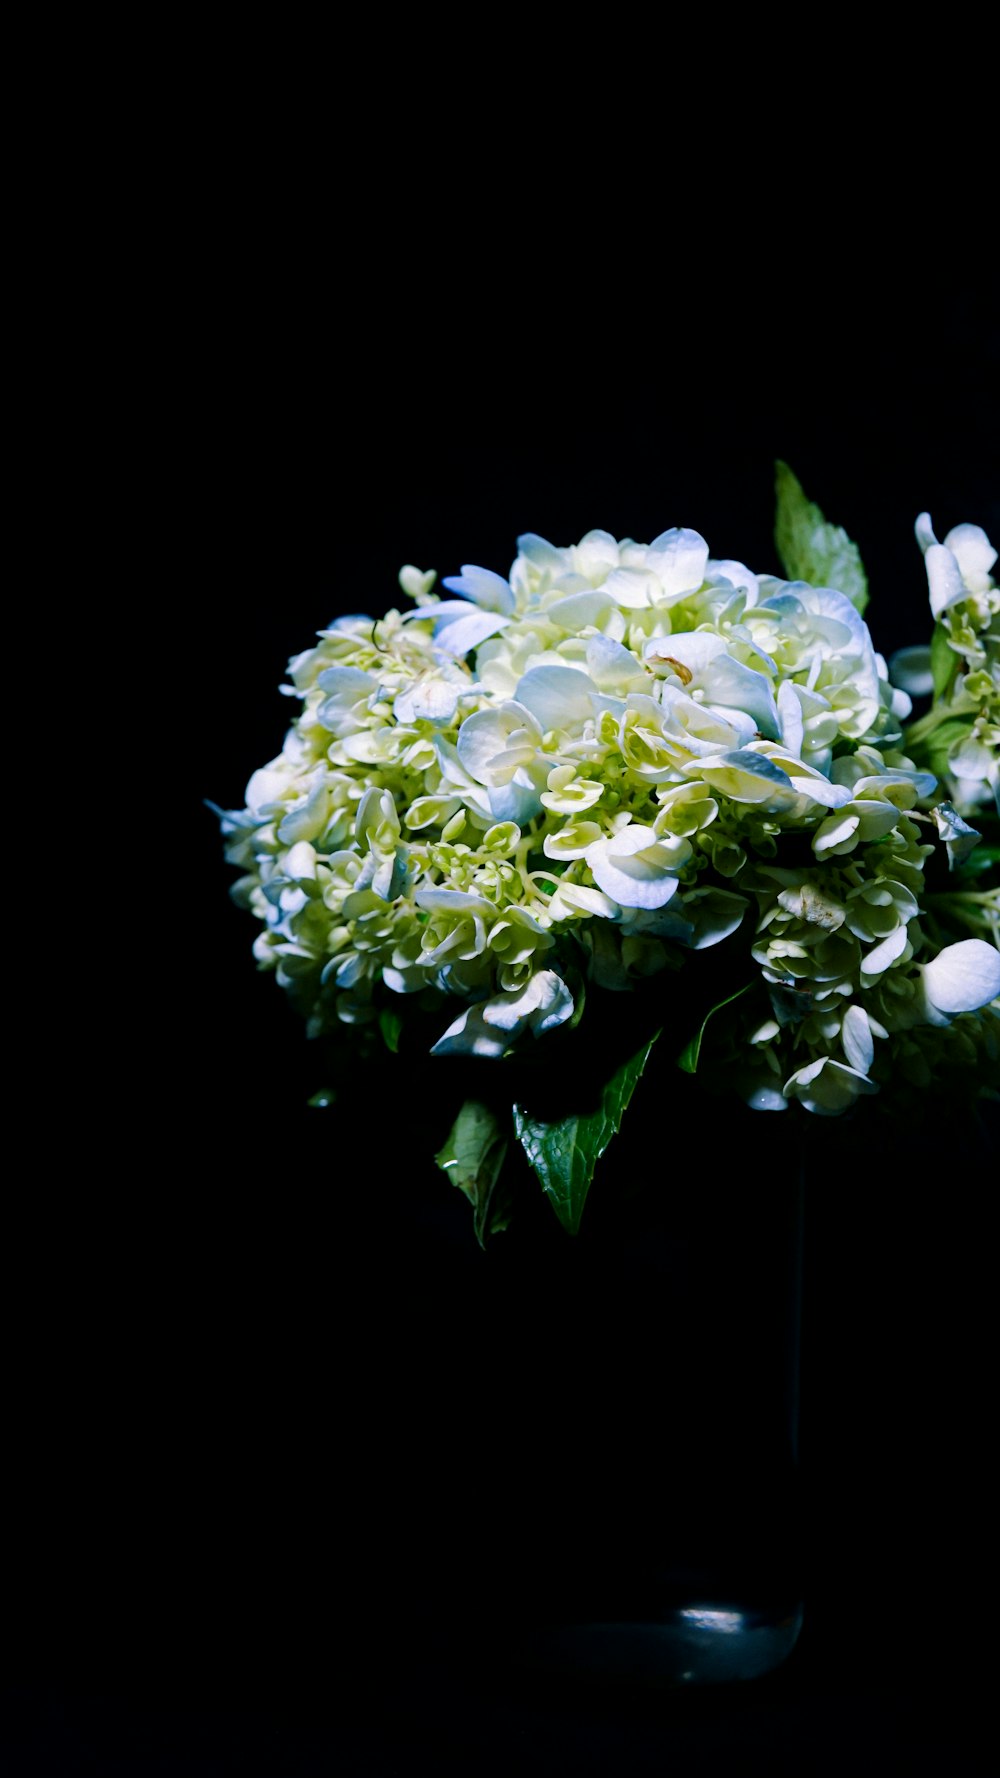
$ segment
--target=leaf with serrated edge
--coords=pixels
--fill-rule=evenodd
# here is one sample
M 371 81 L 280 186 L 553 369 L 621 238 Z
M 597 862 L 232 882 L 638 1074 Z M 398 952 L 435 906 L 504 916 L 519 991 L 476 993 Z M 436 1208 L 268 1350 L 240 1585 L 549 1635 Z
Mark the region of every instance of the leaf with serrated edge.
M 519 1104 L 514 1106 L 514 1130 L 561 1223 L 572 1235 L 577 1233 L 597 1162 L 620 1127 L 621 1121 L 659 1032 L 653 1035 L 634 1056 L 619 1067 L 603 1088 L 600 1108 L 592 1113 L 574 1115 L 548 1123 L 532 1118 Z
M 807 499 L 801 485 L 788 465 L 779 460 L 776 464 L 776 504 L 775 544 L 786 575 L 791 579 L 797 579 L 842 592 L 862 615 L 868 603 L 867 579 L 858 549 L 843 528 L 827 521 L 819 507 Z

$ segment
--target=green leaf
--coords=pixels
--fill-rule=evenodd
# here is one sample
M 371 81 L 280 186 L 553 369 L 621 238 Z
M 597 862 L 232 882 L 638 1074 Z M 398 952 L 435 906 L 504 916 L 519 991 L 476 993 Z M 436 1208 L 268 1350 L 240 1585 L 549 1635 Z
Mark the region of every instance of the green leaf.
M 658 1035 L 658 1031 L 628 1060 L 621 1065 L 604 1086 L 598 1111 L 570 1116 L 548 1123 L 531 1117 L 521 1105 L 514 1104 L 514 1129 L 530 1162 L 561 1223 L 571 1235 L 577 1233 L 596 1164 L 621 1126 L 621 1121 Z
M 729 996 L 713 1005 L 706 1014 L 699 1027 L 677 1058 L 677 1064 L 683 1071 L 693 1075 L 697 1069 L 702 1041 L 707 1024 L 713 1014 L 748 992 L 755 984 L 751 982 L 746 984 Z
M 973 722 L 971 718 L 951 718 L 941 723 L 930 736 L 925 749 L 931 771 L 940 779 L 944 778 L 949 769 L 949 760 L 952 750 L 965 740 L 971 731 Z
M 779 460 L 776 464 L 776 506 L 775 545 L 787 577 L 838 590 L 848 597 L 862 615 L 868 603 L 867 579 L 858 549 L 842 527 L 829 523 L 818 506 L 808 500 L 801 485 L 788 465 Z
M 933 679 L 933 696 L 940 699 L 945 693 L 959 664 L 957 655 L 950 645 L 946 631 L 942 624 L 935 624 L 930 646 L 930 662 Z
M 473 1205 L 475 1234 L 484 1248 L 487 1236 L 506 1229 L 510 1214 L 509 1196 L 501 1178 L 509 1140 L 494 1112 L 482 1102 L 471 1099 L 464 1103 L 441 1150 L 435 1156 L 436 1164 L 446 1173 L 453 1184 L 463 1191 Z
M 401 1015 L 393 1009 L 384 1008 L 379 1011 L 378 1019 L 380 1030 L 387 1049 L 394 1054 L 398 1053 L 399 1039 L 403 1023 Z

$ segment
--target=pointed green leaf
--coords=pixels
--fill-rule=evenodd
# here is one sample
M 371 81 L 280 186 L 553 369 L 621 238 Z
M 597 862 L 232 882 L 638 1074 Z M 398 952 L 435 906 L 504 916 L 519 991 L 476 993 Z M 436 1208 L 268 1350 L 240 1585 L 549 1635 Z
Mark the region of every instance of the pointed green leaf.
M 509 1140 L 493 1111 L 481 1102 L 470 1099 L 464 1103 L 441 1150 L 435 1156 L 436 1163 L 465 1194 L 473 1205 L 475 1233 L 482 1247 L 487 1237 L 507 1227 L 510 1211 L 509 1198 L 501 1177 Z
M 959 665 L 958 656 L 949 644 L 947 632 L 942 624 L 935 624 L 930 646 L 930 662 L 933 679 L 933 694 L 936 699 L 944 696 Z
M 694 1074 L 697 1069 L 704 1032 L 709 1020 L 713 1014 L 748 992 L 755 983 L 748 983 L 724 999 L 714 1004 L 706 1014 L 699 1027 L 677 1058 L 677 1064 L 685 1073 Z
M 779 557 L 787 577 L 838 590 L 849 598 L 859 612 L 863 614 L 868 602 L 867 580 L 858 549 L 842 527 L 829 523 L 818 506 L 808 500 L 801 485 L 788 465 L 779 460 L 776 464 L 776 509 L 775 542 Z
M 531 1117 L 520 1104 L 514 1106 L 514 1129 L 530 1162 L 561 1223 L 572 1235 L 577 1233 L 597 1161 L 620 1128 L 622 1117 L 659 1033 L 657 1032 L 628 1060 L 619 1067 L 603 1088 L 600 1107 L 595 1112 L 569 1116 L 549 1123 Z
M 382 1037 L 388 1050 L 394 1054 L 398 1053 L 399 1039 L 403 1023 L 401 1015 L 393 1009 L 385 1008 L 379 1011 L 378 1020 Z

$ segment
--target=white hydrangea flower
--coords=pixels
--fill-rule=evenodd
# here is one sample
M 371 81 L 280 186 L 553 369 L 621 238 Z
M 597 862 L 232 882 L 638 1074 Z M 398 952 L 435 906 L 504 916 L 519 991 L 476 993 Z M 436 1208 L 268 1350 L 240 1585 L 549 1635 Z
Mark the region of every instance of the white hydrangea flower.
M 926 758 L 958 816 L 973 814 L 991 801 L 1000 813 L 1000 591 L 992 575 L 997 553 L 982 527 L 964 522 L 948 532 L 943 544 L 937 542 L 928 513 L 922 513 L 916 523 L 917 538 L 924 555 L 935 636 L 931 647 L 902 650 L 893 657 L 892 674 L 897 683 L 916 696 L 938 690 L 930 709 L 906 730 L 907 748 Z
M 996 594 L 991 546 L 977 526 L 958 526 L 940 546 L 923 525 L 933 607 L 957 662 L 950 706 L 965 722 L 947 760 L 956 795 L 924 813 L 936 784 L 933 758 L 897 750 L 909 698 L 893 687 L 859 610 L 839 591 L 757 574 L 739 561 L 713 558 L 701 533 L 676 525 L 645 544 L 595 529 L 565 548 L 525 532 L 507 576 L 467 562 L 435 592 L 436 573 L 405 564 L 399 579 L 412 611 L 339 618 L 289 663 L 286 692 L 301 704 L 279 755 L 250 776 L 242 810 L 219 811 L 230 861 L 243 873 L 233 892 L 261 925 L 253 953 L 302 1007 L 311 1034 L 375 1021 L 389 1002 L 442 1010 L 435 1054 L 503 1055 L 527 1035 L 552 1031 L 575 1015 L 572 983 L 582 977 L 621 992 L 665 970 L 698 968 L 695 952 L 739 944 L 739 969 L 757 982 L 743 1038 L 747 1097 L 762 1109 L 798 1102 L 817 1115 L 836 1115 L 876 1091 L 887 1066 L 924 1064 L 932 1041 L 966 1041 L 967 1020 L 997 997 L 997 948 L 978 939 L 934 947 L 918 916 L 931 834 L 959 858 L 977 837 L 965 818 L 970 794 L 997 783 Z
M 584 855 L 597 886 L 622 908 L 656 909 L 664 906 L 678 889 L 678 872 L 692 855 L 692 847 L 687 840 L 671 835 L 658 836 L 653 828 L 638 824 L 631 824 L 588 846 Z

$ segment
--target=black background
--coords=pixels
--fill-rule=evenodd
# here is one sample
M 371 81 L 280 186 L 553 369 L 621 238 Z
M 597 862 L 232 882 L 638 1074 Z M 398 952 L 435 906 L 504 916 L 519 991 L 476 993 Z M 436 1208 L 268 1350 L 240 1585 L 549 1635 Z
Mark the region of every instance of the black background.
M 441 1565 L 459 1572 L 490 1533 L 489 1475 L 454 1474 L 422 1435 L 466 1389 L 488 1389 L 465 1345 L 479 1259 L 464 1212 L 378 1090 L 328 1115 L 304 1108 L 323 1072 L 273 981 L 254 972 L 251 922 L 231 905 L 217 824 L 203 800 L 239 807 L 249 772 L 277 752 L 293 707 L 276 692 L 287 662 L 333 614 L 392 605 L 404 561 L 454 574 L 467 561 L 505 572 L 525 529 L 567 544 L 594 526 L 646 541 L 675 523 L 700 529 L 713 551 L 773 572 L 773 459 L 788 459 L 811 496 L 858 541 L 871 581 L 870 627 L 882 653 L 928 635 L 926 588 L 912 521 L 927 508 L 940 535 L 964 519 L 1000 533 L 996 488 L 998 337 L 995 301 L 967 266 L 935 263 L 912 231 L 832 265 L 810 246 L 790 269 L 780 240 L 735 241 L 669 220 L 622 238 L 609 223 L 585 241 L 541 200 L 528 223 L 493 207 L 476 228 L 456 203 L 429 230 L 416 183 L 371 233 L 336 205 L 322 218 L 249 178 L 235 194 L 219 175 L 184 227 L 135 338 L 137 381 L 124 397 L 135 594 L 109 665 L 103 751 L 92 765 L 103 800 L 125 795 L 127 847 L 110 821 L 88 837 L 88 956 L 39 1140 L 52 1165 L 10 1214 L 9 1466 L 14 1485 L 3 1604 L 6 1692 L 0 1739 L 10 1773 L 297 1773 L 722 1770 L 738 1750 L 741 1769 L 793 1774 L 860 1769 L 975 1772 L 986 1697 L 993 1506 L 987 1431 L 994 1292 L 986 1150 L 946 1115 L 922 1145 L 858 1149 L 819 1169 L 808 1205 L 803 1420 L 807 1514 L 807 1630 L 786 1670 L 737 1693 L 613 1700 L 516 1693 L 482 1671 L 463 1637 L 427 1627 L 408 1589 L 407 1548 L 454 1525 Z

